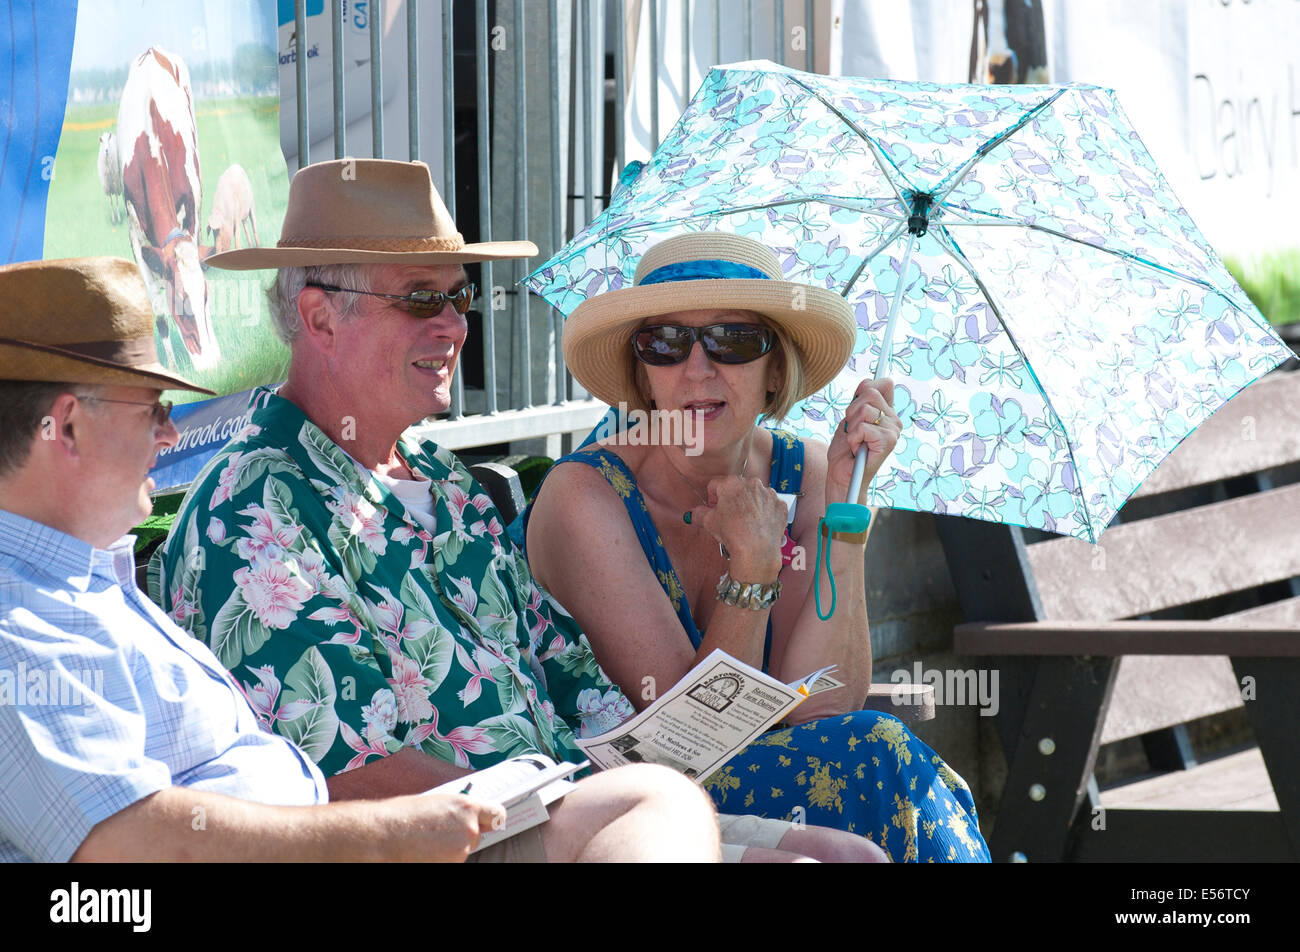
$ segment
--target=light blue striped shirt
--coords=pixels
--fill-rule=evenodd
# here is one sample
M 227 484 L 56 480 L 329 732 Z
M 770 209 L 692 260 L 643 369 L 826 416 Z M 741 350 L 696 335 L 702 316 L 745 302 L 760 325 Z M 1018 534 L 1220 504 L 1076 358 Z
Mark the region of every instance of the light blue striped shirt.
M 324 804 L 328 794 L 323 777 L 310 759 L 283 737 L 260 730 L 256 715 L 238 687 L 206 646 L 188 636 L 140 592 L 135 583 L 131 535 L 104 551 L 29 519 L 0 510 L 0 861 L 67 861 L 96 824 L 160 788 L 184 786 L 270 804 Z

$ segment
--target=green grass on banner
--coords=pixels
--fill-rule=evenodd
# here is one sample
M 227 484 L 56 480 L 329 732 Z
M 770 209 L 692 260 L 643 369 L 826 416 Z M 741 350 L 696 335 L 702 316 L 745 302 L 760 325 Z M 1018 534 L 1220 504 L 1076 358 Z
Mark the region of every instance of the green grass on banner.
M 1253 302 L 1274 326 L 1300 322 L 1300 248 L 1287 248 L 1261 254 L 1245 260 L 1229 257 L 1224 260 L 1229 270 Z

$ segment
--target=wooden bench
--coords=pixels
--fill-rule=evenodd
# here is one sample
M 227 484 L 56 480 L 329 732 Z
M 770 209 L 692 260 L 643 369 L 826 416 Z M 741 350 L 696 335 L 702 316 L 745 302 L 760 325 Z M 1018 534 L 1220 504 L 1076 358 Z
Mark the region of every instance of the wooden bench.
M 954 631 L 957 654 L 990 656 L 1000 670 L 1001 706 L 995 722 L 1007 762 L 1006 782 L 990 843 L 995 860 L 1293 861 L 1300 857 L 1300 745 L 1293 736 L 1300 707 L 1300 393 L 1300 373 L 1274 373 L 1253 384 L 1200 427 L 1150 477 L 1095 547 L 1072 539 L 944 516 L 936 520 L 966 623 Z M 1184 735 L 1172 725 L 1244 707 L 1258 748 L 1225 761 L 1197 764 Z M 1100 744 L 1142 735 L 1153 764 L 1190 768 L 1125 790 L 1099 791 L 1092 775 Z
M 871 684 L 865 708 L 892 714 L 910 725 L 935 718 L 934 687 L 928 684 Z M 510 466 L 502 462 L 487 462 L 469 466 L 470 473 L 483 487 L 507 523 L 513 522 L 527 504 L 518 475 Z

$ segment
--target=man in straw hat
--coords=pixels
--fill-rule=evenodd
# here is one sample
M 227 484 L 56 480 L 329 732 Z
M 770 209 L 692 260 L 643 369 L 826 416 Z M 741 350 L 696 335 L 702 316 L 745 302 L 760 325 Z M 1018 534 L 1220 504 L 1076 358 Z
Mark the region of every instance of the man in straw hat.
M 206 390 L 168 372 L 157 362 L 151 306 L 134 263 L 113 257 L 27 263 L 0 268 L 0 860 L 135 859 L 463 859 L 485 831 L 503 818 L 502 808 L 457 795 L 414 796 L 326 806 L 327 783 L 309 756 L 282 737 L 259 728 L 266 711 L 262 694 L 242 691 L 209 649 L 189 637 L 135 588 L 130 528 L 151 512 L 149 469 L 159 451 L 178 440 L 163 389 Z M 563 825 L 552 840 L 565 856 L 711 858 L 718 850 L 712 809 L 685 781 L 662 769 L 641 775 L 650 792 L 619 797 L 603 790 L 581 792 L 552 820 Z M 528 845 L 520 836 L 489 848 L 488 857 L 516 856 Z
M 421 163 L 344 159 L 307 166 L 293 177 L 281 239 L 275 248 L 246 248 L 211 257 L 208 264 L 229 269 L 278 268 L 270 294 L 276 328 L 293 352 L 287 380 L 278 392 L 260 392 L 250 429 L 225 448 L 197 478 L 163 550 L 159 601 L 261 699 L 264 724 L 302 746 L 326 774 L 333 797 L 371 797 L 419 791 L 521 752 L 581 761 L 575 737 L 603 733 L 634 713 L 628 699 L 604 676 L 576 624 L 534 584 L 522 553 L 513 546 L 492 503 L 453 454 L 403 431 L 450 405 L 452 380 L 468 329 L 464 317 L 475 292 L 462 265 L 537 254 L 530 241 L 465 244 Z M 625 768 L 583 781 L 626 792 Z

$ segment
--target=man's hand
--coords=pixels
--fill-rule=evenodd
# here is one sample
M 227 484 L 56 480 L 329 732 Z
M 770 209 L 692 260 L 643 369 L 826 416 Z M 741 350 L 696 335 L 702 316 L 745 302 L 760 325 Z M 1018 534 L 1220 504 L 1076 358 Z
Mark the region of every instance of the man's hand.
M 374 760 L 360 767 L 337 774 L 327 779 L 330 802 L 360 799 L 379 799 L 421 793 L 473 772 L 469 769 L 456 766 L 411 747 L 404 747 L 391 755 Z
M 399 809 L 409 810 L 410 821 L 415 827 L 415 835 L 411 837 L 409 854 L 397 858 L 415 861 L 463 862 L 478 844 L 482 835 L 505 824 L 506 809 L 499 805 L 474 800 L 466 796 L 449 794 L 427 794 L 390 801 Z

